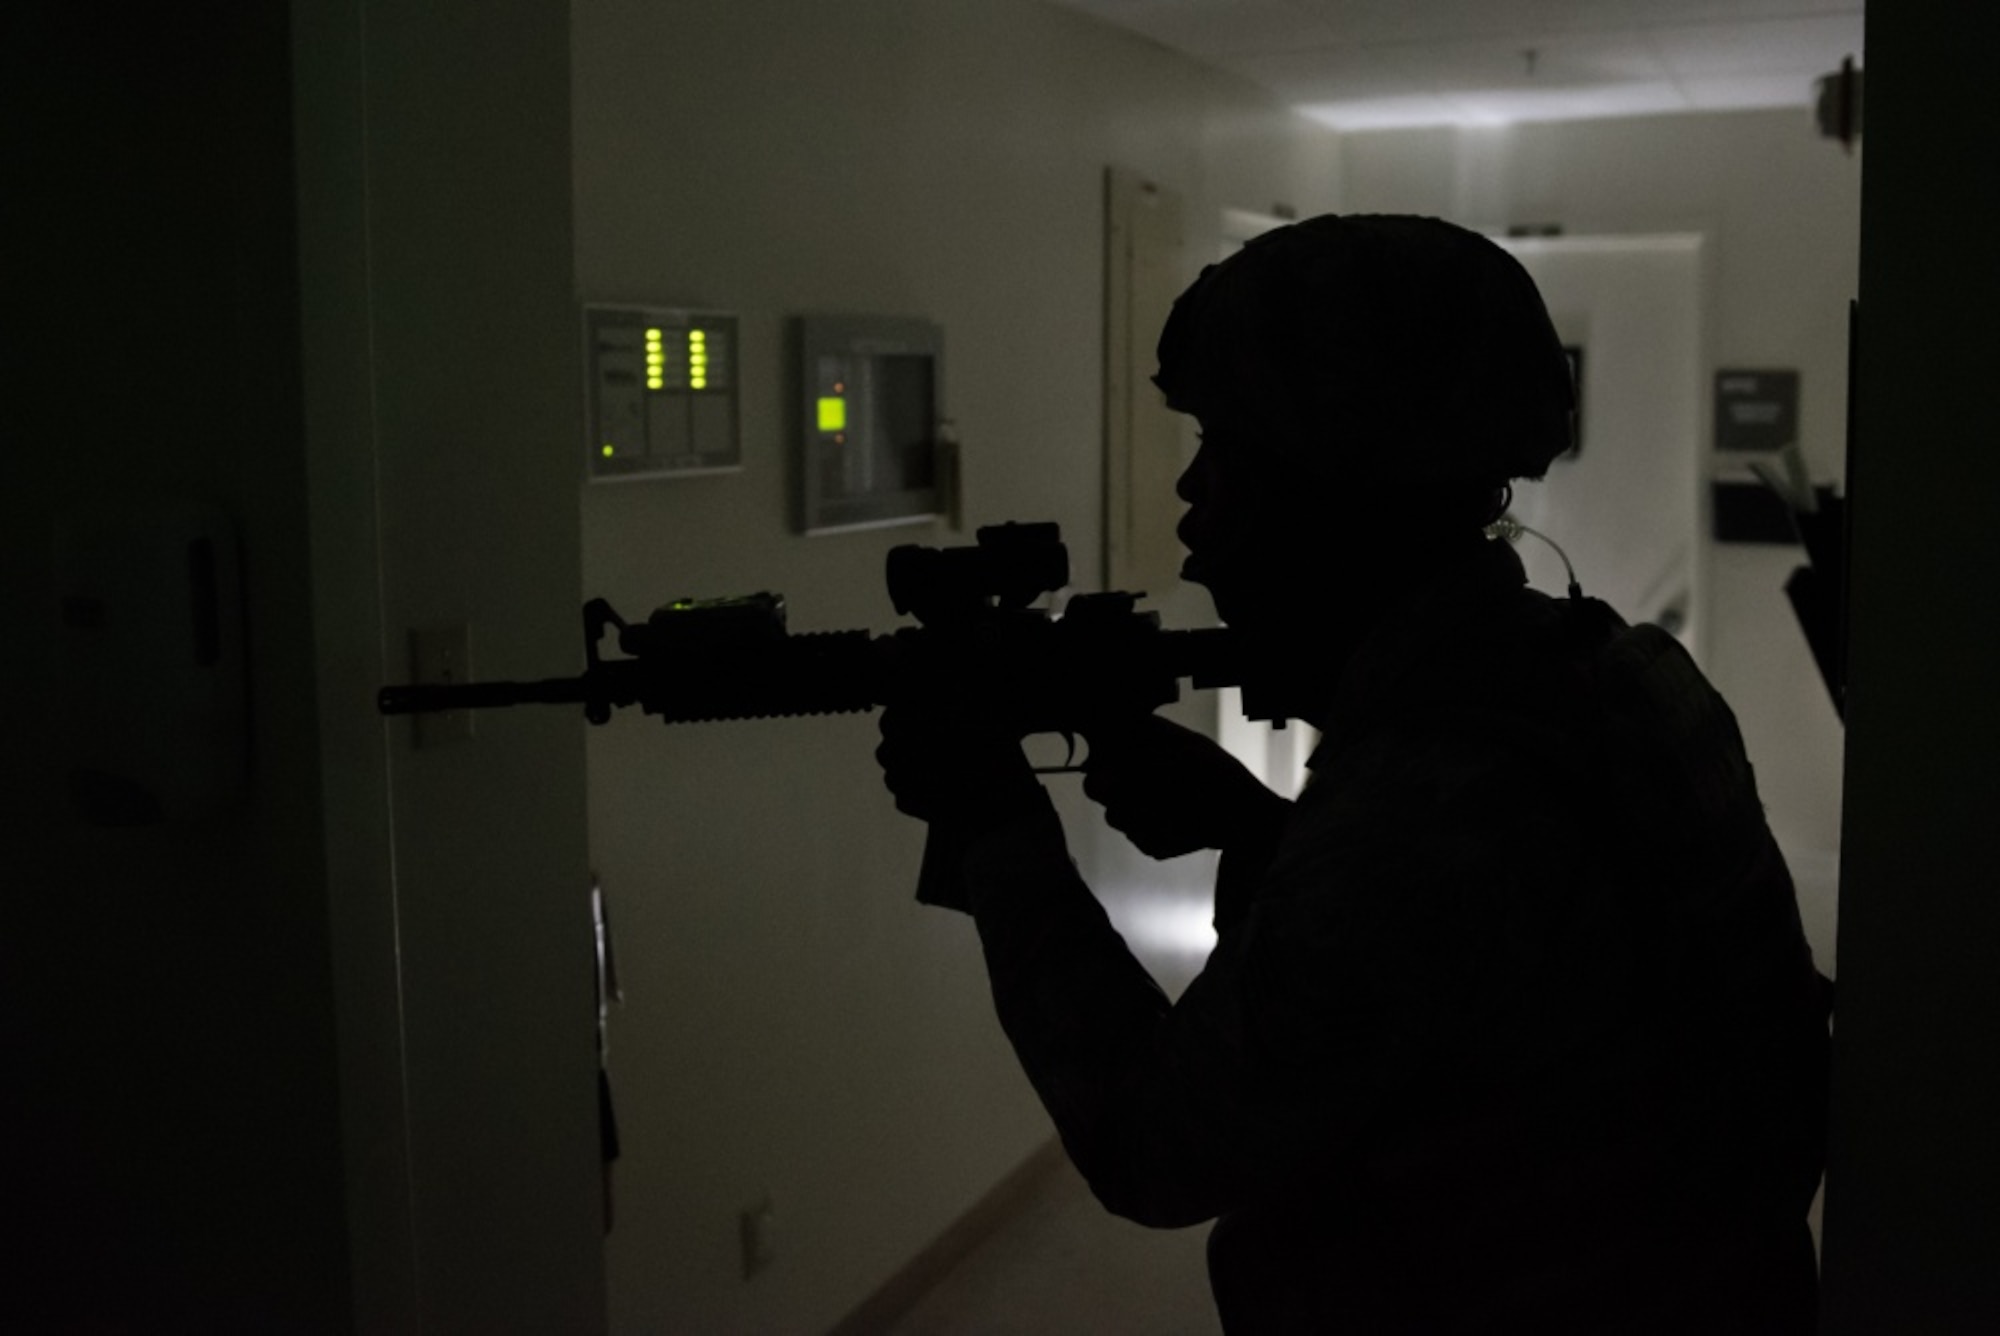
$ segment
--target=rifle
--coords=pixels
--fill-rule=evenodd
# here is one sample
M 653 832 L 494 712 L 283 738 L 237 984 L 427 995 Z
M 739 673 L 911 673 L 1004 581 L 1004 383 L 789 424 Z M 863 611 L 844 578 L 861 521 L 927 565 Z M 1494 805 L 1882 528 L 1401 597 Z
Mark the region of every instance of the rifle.
M 944 549 L 904 544 L 889 552 L 885 581 L 893 608 L 919 623 L 881 635 L 855 630 L 792 634 L 787 630 L 785 600 L 775 593 L 670 602 L 639 623 L 626 622 L 605 599 L 591 599 L 583 608 L 586 669 L 580 676 L 533 681 L 386 686 L 377 695 L 383 715 L 544 704 L 580 704 L 589 723 L 604 725 L 614 710 L 635 705 L 668 724 L 868 711 L 878 706 L 984 704 L 1014 737 L 1060 733 L 1071 745 L 1066 762 L 1038 773 L 1075 772 L 1075 739 L 1097 739 L 1178 699 L 1183 677 L 1199 688 L 1240 685 L 1242 649 L 1228 629 L 1162 630 L 1157 613 L 1138 610 L 1139 594 L 1117 591 L 1071 596 L 1058 611 L 1032 605 L 1069 584 L 1069 558 L 1056 523 L 1008 523 L 978 529 L 975 544 Z M 943 852 L 927 845 L 920 899 L 942 874 Z M 621 657 L 604 657 L 600 642 L 614 626 Z

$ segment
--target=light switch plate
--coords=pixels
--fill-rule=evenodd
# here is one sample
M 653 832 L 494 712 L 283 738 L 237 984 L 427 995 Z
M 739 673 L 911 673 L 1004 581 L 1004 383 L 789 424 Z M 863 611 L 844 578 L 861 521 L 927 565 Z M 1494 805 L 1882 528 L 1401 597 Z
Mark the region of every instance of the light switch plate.
M 473 681 L 470 659 L 468 624 L 458 623 L 411 631 L 410 635 L 411 655 L 411 682 L 421 684 L 463 684 Z M 473 737 L 472 710 L 461 709 L 452 711 L 413 714 L 415 745 L 421 749 L 435 747 Z

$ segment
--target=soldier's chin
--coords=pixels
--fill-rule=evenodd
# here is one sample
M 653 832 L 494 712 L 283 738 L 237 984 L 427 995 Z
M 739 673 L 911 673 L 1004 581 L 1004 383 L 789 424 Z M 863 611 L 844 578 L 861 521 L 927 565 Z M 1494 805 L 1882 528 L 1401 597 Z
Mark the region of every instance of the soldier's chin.
M 1203 587 L 1207 592 L 1219 620 L 1226 624 L 1230 619 L 1224 609 L 1228 600 L 1226 594 L 1219 594 L 1212 579 L 1212 572 L 1195 558 L 1190 556 L 1183 564 L 1179 575 L 1182 581 Z
M 1266 620 L 1255 606 L 1256 600 L 1242 597 L 1243 590 L 1232 589 L 1225 581 L 1220 588 L 1216 583 L 1204 581 L 1204 586 L 1208 592 L 1218 618 L 1223 624 L 1237 629 L 1256 628 L 1260 639 Z

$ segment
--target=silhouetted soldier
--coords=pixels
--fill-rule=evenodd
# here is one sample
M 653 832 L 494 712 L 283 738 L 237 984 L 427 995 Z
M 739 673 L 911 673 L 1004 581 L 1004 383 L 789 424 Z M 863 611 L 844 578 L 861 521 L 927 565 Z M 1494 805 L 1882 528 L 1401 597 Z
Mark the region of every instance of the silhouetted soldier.
M 1220 1220 L 1209 1241 L 1211 1284 L 1230 1332 L 1804 1333 L 1812 1330 L 1817 1278 L 1805 1217 L 1822 1167 L 1827 1012 L 1783 862 L 1768 831 L 1733 717 L 1676 642 L 1655 626 L 1628 627 L 1600 602 L 1531 591 L 1514 550 L 1483 533 L 1509 502 L 1509 479 L 1539 477 L 1570 442 L 1569 370 L 1538 293 L 1518 263 L 1484 238 L 1430 218 L 1323 217 L 1272 232 L 1204 274 L 1178 301 L 1161 339 L 1159 386 L 1202 426 L 1202 446 L 1182 479 L 1187 570 L 1257 653 L 1247 692 L 1323 731 L 1298 802 L 1279 800 L 1210 741 L 1160 720 L 1097 743 L 1085 788 L 1140 848 L 1157 857 L 1220 848 L 1215 947 L 1203 972 L 1172 1005 L 1132 957 L 1070 863 L 1055 813 L 1015 743 L 972 717 L 884 715 L 881 757 L 897 802 L 965 847 L 962 908 L 975 915 L 1000 1019 L 1075 1162 L 1109 1210 L 1156 1227 Z

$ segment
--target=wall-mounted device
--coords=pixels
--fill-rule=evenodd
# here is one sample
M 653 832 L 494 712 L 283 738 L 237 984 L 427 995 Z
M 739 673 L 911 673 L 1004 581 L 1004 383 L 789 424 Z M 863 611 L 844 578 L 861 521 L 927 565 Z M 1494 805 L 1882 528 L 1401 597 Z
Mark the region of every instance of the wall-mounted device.
M 1715 449 L 1726 452 L 1764 452 L 1780 450 L 1799 439 L 1800 374 L 1796 369 L 1722 369 L 1715 372 Z
M 1863 108 L 1863 73 L 1850 54 L 1844 59 L 1840 70 L 1814 81 L 1816 118 L 1820 133 L 1826 137 L 1839 139 L 1850 155 L 1862 132 Z
M 920 319 L 862 316 L 824 316 L 799 319 L 801 445 L 798 461 L 799 529 L 809 535 L 922 522 L 939 517 L 948 507 L 940 485 L 940 422 L 943 399 L 942 332 L 938 325 Z
M 63 779 L 74 811 L 90 825 L 113 827 L 196 820 L 224 811 L 243 800 L 248 770 L 248 725 L 242 592 L 236 532 L 228 517 L 211 506 L 166 500 L 95 504 L 58 517 L 54 537 Z
M 625 304 L 588 304 L 583 309 L 586 379 L 586 473 L 592 481 L 627 481 L 741 470 L 738 410 L 738 324 L 734 314 Z

